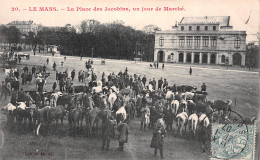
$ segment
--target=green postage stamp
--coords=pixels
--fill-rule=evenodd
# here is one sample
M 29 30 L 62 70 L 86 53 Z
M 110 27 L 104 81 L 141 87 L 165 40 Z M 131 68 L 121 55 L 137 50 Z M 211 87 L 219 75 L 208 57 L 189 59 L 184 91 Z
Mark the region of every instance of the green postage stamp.
M 212 124 L 211 141 L 211 159 L 230 159 L 249 160 L 254 160 L 255 148 L 255 125 L 237 124 L 223 124 L 214 123 Z

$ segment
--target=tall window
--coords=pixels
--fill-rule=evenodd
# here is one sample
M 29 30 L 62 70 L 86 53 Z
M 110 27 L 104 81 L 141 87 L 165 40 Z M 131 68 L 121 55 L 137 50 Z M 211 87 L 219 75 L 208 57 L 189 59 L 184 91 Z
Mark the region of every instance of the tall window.
M 191 38 L 190 36 L 186 38 L 187 42 L 187 47 L 192 47 L 192 36 Z
M 213 26 L 213 31 L 216 31 L 216 26 Z
M 209 37 L 203 37 L 203 47 L 208 47 L 209 43 Z
M 200 45 L 200 37 L 195 37 L 195 47 L 199 47 Z
M 225 63 L 225 55 L 222 55 L 221 58 L 221 62 L 224 63 Z
M 205 26 L 205 30 L 207 31 L 208 30 L 208 26 Z
M 181 31 L 184 31 L 184 26 L 181 26 Z
M 200 26 L 197 26 L 197 31 L 201 30 L 200 29 Z
M 184 36 L 180 36 L 182 37 L 179 37 L 179 45 L 180 47 L 184 47 L 185 40 Z
M 160 37 L 159 42 L 159 46 L 163 46 L 164 44 L 164 38 L 162 37 Z
M 192 26 L 189 26 L 189 31 L 193 30 L 192 29 Z
M 211 47 L 216 47 L 217 43 L 217 37 L 211 37 Z
M 235 47 L 236 48 L 240 48 L 241 41 L 240 38 L 237 37 L 235 40 L 234 48 Z

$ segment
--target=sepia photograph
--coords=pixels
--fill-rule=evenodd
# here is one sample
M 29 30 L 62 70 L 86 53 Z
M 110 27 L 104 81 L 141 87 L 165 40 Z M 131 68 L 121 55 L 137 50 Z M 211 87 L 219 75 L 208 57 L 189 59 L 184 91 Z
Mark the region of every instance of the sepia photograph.
M 260 67 L 259 63 L 260 27 L 260 4 L 258 0 L 127 0 L 0 0 L 0 156 L 0 160 L 122 160 L 219 160 L 223 159 L 242 160 L 260 160 L 260 110 L 259 79 Z

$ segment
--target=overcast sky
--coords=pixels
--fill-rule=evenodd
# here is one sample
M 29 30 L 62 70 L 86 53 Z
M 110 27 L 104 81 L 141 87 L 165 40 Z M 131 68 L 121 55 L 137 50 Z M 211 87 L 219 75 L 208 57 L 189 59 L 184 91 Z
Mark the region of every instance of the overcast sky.
M 169 30 L 174 25 L 176 21 L 180 21 L 182 17 L 203 16 L 231 16 L 231 24 L 235 30 L 246 30 L 248 35 L 247 40 L 251 40 L 256 39 L 256 36 L 252 35 L 259 31 L 259 0 L 1 0 L 0 13 L 0 24 L 6 24 L 15 20 L 32 20 L 36 23 L 46 26 L 63 26 L 66 24 L 78 25 L 83 19 L 95 19 L 103 23 L 111 22 L 117 20 L 121 20 L 125 22 L 125 24 L 137 29 L 141 29 L 146 25 L 152 24 L 157 26 L 164 30 Z M 104 12 L 106 11 L 98 12 L 75 12 L 70 12 L 60 10 L 65 9 L 68 7 L 77 7 L 92 8 L 97 7 L 101 8 L 110 7 L 120 7 L 129 8 L 131 12 L 118 11 Z M 172 7 L 172 8 L 184 6 L 185 11 L 167 11 L 134 12 L 132 8 L 141 8 Z M 56 7 L 60 11 L 52 12 L 35 12 L 23 11 L 23 9 L 27 9 L 30 7 Z M 12 7 L 18 7 L 20 11 L 14 12 L 10 11 Z M 249 16 L 251 10 L 251 15 L 248 24 L 245 24 Z

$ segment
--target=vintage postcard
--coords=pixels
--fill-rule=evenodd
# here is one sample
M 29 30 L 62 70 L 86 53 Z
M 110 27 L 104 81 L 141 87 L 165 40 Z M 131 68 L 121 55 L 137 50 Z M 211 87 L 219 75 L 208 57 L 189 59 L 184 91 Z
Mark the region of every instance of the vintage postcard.
M 258 0 L 115 0 L 0 0 L 0 160 L 37 159 L 56 160 L 60 159 L 71 160 L 95 159 L 100 160 L 155 160 L 159 159 L 196 160 L 217 160 L 221 159 L 244 160 L 260 160 L 259 73 L 260 15 L 259 10 L 260 4 Z

